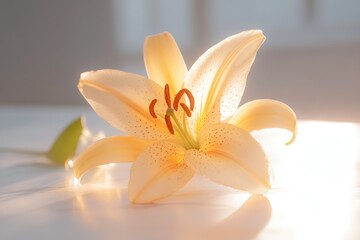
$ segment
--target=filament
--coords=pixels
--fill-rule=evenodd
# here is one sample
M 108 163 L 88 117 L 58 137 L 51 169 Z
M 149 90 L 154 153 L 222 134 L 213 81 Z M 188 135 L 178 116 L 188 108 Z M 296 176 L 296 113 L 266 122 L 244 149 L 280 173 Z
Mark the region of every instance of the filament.
M 165 100 L 168 107 L 169 108 L 171 108 L 171 102 L 170 93 L 169 84 L 166 84 L 164 90 Z
M 167 113 L 165 116 L 165 121 L 168 129 L 171 134 L 174 134 L 174 131 L 171 121 L 170 117 Z

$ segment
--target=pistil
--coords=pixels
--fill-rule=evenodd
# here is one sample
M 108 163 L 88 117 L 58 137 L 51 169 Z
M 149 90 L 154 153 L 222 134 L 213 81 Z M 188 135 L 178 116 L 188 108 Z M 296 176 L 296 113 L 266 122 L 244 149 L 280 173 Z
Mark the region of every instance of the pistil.
M 182 125 L 177 118 L 175 114 L 173 109 L 168 109 L 166 114 L 165 117 L 166 119 L 166 116 L 169 116 L 174 120 L 177 132 L 181 137 L 182 140 L 185 140 L 185 144 L 189 147 L 186 148 L 198 148 L 198 144 L 193 138 L 187 130 L 186 128 L 186 124 L 185 121 L 183 125 Z M 170 129 L 169 130 L 170 132 Z

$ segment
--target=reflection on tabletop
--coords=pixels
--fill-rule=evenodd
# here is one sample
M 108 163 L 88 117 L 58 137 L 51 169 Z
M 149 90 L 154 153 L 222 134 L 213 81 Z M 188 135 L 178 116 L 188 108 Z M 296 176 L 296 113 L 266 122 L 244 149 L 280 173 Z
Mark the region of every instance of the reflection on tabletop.
M 254 136 L 262 143 L 268 155 L 273 175 L 273 189 L 265 196 L 249 194 L 215 184 L 199 176 L 195 178 L 179 192 L 154 204 L 142 205 L 132 205 L 127 199 L 127 184 L 130 164 L 101 166 L 88 173 L 81 185 L 74 180 L 71 170 L 66 171 L 62 168 L 55 168 L 42 159 L 37 157 L 4 153 L 0 153 L 0 239 L 21 239 L 28 236 L 36 238 L 47 236 L 53 239 L 76 238 L 97 239 L 101 238 L 114 239 L 258 239 L 360 239 L 360 233 L 360 194 L 359 187 L 360 165 L 359 160 L 360 126 L 353 123 L 345 123 L 300 121 L 297 140 L 290 146 L 284 146 L 288 136 L 276 130 L 255 132 Z M 0 143 L 6 143 L 2 136 Z M 273 134 L 278 136 L 274 142 Z

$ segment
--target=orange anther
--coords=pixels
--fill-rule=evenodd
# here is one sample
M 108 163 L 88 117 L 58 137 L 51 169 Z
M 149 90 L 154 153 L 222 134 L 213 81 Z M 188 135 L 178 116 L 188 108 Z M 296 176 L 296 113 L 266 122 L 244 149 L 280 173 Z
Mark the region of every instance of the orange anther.
M 157 118 L 157 116 L 154 109 L 156 102 L 157 104 L 157 99 L 153 99 L 150 104 L 149 107 L 149 111 L 151 116 L 155 118 Z
M 171 134 L 174 134 L 174 131 L 171 121 L 170 117 L 167 113 L 165 116 L 165 121 L 168 129 Z
M 188 117 L 192 117 L 190 116 L 192 115 L 190 110 L 186 104 L 182 103 L 180 103 L 180 105 L 185 112 Z
M 164 90 L 165 100 L 168 107 L 169 108 L 171 108 L 171 102 L 170 93 L 169 84 L 166 84 Z
M 192 111 L 194 107 L 194 98 L 192 94 L 189 89 L 184 88 L 182 89 L 181 89 L 175 97 L 174 102 L 174 109 L 177 110 L 178 110 L 178 108 L 180 100 L 184 94 L 186 94 L 189 100 L 190 104 L 190 110 Z

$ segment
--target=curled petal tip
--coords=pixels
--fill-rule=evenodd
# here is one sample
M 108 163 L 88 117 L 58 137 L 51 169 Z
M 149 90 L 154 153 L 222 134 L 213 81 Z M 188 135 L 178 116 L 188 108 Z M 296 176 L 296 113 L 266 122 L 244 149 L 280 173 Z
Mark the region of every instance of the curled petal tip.
M 295 140 L 297 132 L 296 115 L 292 109 L 287 105 L 279 101 L 270 99 L 257 99 L 244 104 L 237 111 L 228 122 L 232 124 L 248 131 L 259 130 L 267 128 L 281 128 L 290 131 L 293 135 L 290 141 L 286 145 L 290 144 Z
M 252 30 L 248 30 L 238 33 L 240 34 L 244 34 L 259 35 L 257 36 L 264 38 L 265 40 L 265 36 L 262 30 L 260 29 L 250 29 Z
M 149 44 L 150 41 L 160 39 L 161 37 L 165 37 L 173 39 L 172 35 L 168 32 L 167 31 L 159 33 L 146 36 L 144 42 L 144 46 L 148 44 Z
M 162 35 L 166 35 L 171 36 L 171 34 L 167 31 L 165 31 L 160 33 L 149 35 L 145 38 L 148 39 L 154 37 L 161 36 Z
M 292 137 L 289 142 L 286 143 L 286 147 L 287 146 L 291 144 L 296 140 L 297 132 L 297 127 L 294 128 L 296 129 L 294 129 Z
M 262 30 L 258 29 L 254 29 L 256 30 L 252 30 L 252 31 L 254 35 L 258 35 L 259 36 L 257 37 L 262 39 L 262 44 L 266 39 L 266 38 Z
M 80 78 L 82 79 L 86 79 L 88 75 L 92 73 L 94 71 L 87 71 L 89 72 L 85 72 L 81 73 Z

